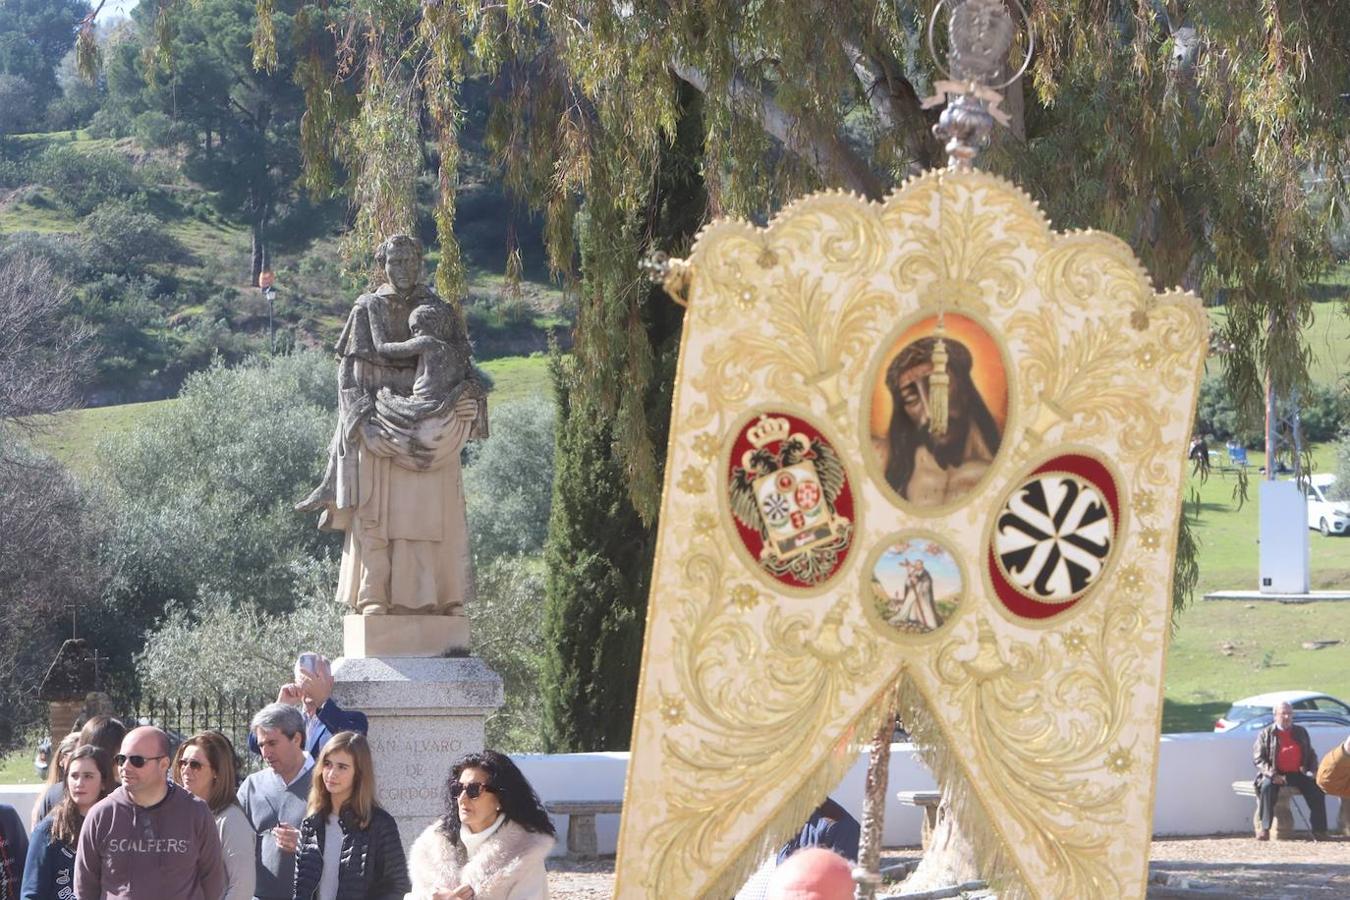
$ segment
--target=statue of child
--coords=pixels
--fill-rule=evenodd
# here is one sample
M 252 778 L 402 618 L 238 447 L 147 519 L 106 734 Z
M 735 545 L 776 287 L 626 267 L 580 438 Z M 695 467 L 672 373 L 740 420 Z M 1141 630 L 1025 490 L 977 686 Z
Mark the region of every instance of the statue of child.
M 461 348 L 454 339 L 453 312 L 442 303 L 417 306 L 409 316 L 409 328 L 412 336 L 408 341 L 376 343 L 375 349 L 380 355 L 390 358 L 417 357 L 414 385 L 410 397 L 397 394 L 387 387 L 381 388 L 376 397 L 376 410 L 379 417 L 402 428 L 410 428 L 416 423 L 431 416 L 443 415 L 465 396 L 481 400 L 485 395 L 477 381 L 471 378 L 470 357 L 467 346 Z

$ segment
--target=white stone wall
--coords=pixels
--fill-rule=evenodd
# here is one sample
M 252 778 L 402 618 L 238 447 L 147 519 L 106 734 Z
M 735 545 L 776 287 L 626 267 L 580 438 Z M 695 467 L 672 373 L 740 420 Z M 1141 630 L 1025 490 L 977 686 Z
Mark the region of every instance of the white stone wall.
M 1251 828 L 1252 801 L 1232 794 L 1231 782 L 1254 777 L 1251 755 L 1254 734 L 1250 732 L 1170 734 L 1162 736 L 1153 833 L 1162 836 L 1200 835 L 1245 832 Z M 543 800 L 611 800 L 622 796 L 628 753 L 586 753 L 561 755 L 522 755 L 514 758 Z M 934 784 L 932 777 L 916 759 L 909 744 L 895 744 L 892 749 L 885 841 L 886 845 L 913 845 L 919 843 L 920 811 L 900 806 L 894 799 L 895 791 L 930 789 Z M 865 759 L 862 755 L 832 796 L 857 816 L 861 815 Z M 0 786 L 0 803 L 13 804 L 26 823 L 34 799 L 41 793 L 42 785 Z M 618 816 L 597 816 L 597 838 L 601 854 L 614 854 L 618 828 Z M 1310 734 L 1319 756 L 1350 735 L 1347 729 L 1313 729 Z M 565 851 L 566 817 L 554 817 L 559 839 L 557 854 Z M 1339 808 L 1337 798 L 1328 798 L 1328 818 L 1334 826 Z M 1299 828 L 1305 827 L 1305 811 L 1299 801 L 1295 820 Z

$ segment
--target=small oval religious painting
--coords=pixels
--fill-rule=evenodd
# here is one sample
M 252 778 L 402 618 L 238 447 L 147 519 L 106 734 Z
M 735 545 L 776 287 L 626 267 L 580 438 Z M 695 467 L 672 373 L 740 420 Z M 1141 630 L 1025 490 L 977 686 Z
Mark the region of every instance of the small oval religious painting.
M 1030 619 L 1046 619 L 1073 606 L 1099 581 L 1110 560 L 1115 545 L 1120 516 L 1119 495 L 1115 479 L 1104 464 L 1090 456 L 1073 454 L 1051 458 L 1028 475 L 1008 496 L 996 516 L 988 558 L 989 573 L 995 592 L 1009 612 Z
M 925 634 L 939 629 L 950 619 L 961 602 L 963 587 L 961 570 L 952 553 L 938 541 L 923 536 L 900 539 L 888 546 L 877 558 L 871 573 L 871 600 L 879 617 L 898 632 L 909 634 Z
M 900 500 L 921 510 L 946 508 L 967 496 L 983 481 L 1001 445 L 1008 414 L 1008 379 L 1000 346 L 980 324 L 965 316 L 947 312 L 940 322 L 937 316 L 924 317 L 902 331 L 884 353 L 873 384 L 869 423 L 874 468 Z
M 771 577 L 788 587 L 809 588 L 823 584 L 843 566 L 853 538 L 853 499 L 843 461 L 820 431 L 803 419 L 787 414 L 765 413 L 745 425 L 733 443 L 728 468 L 728 499 L 740 539 L 753 560 Z

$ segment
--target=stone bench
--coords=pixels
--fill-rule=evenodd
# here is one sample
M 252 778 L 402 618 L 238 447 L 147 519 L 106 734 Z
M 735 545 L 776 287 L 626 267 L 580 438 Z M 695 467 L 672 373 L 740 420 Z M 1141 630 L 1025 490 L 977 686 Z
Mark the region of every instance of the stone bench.
M 938 809 L 941 798 L 941 792 L 936 790 L 925 790 L 921 791 L 903 791 L 897 792 L 897 800 L 902 805 L 922 808 L 924 812 L 924 817 L 921 830 L 921 845 L 924 850 L 928 848 L 932 834 L 937 824 Z
M 549 801 L 544 804 L 546 811 L 552 815 L 568 815 L 567 840 L 567 850 L 569 856 L 577 858 L 594 858 L 598 856 L 598 844 L 595 824 L 596 816 L 600 814 L 620 814 L 622 809 L 622 801 Z
M 1291 803 L 1293 798 L 1301 795 L 1297 788 L 1286 785 L 1280 788 L 1274 814 L 1271 832 L 1272 840 L 1285 840 L 1291 838 L 1295 830 L 1293 813 Z M 1232 782 L 1232 790 L 1236 795 L 1251 798 L 1258 803 L 1253 815 L 1253 828 L 1254 832 L 1260 829 L 1261 823 L 1256 789 L 1253 779 Z

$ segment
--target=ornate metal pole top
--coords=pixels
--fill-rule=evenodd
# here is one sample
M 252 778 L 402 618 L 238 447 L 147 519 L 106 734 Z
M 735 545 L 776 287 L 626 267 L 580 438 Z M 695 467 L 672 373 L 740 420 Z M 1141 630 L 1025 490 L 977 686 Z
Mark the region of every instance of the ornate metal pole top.
M 1003 96 L 998 92 L 1020 78 L 1031 60 L 1033 43 L 1029 20 L 1025 9 L 1019 0 L 940 0 L 930 19 L 927 36 L 929 51 L 944 77 L 935 84 L 935 95 L 922 102 L 925 109 L 948 102 L 933 133 L 946 140 L 950 168 L 969 169 L 975 156 L 987 145 L 995 122 L 1008 125 L 1008 115 L 999 107 Z M 1007 3 L 1012 3 L 1020 14 L 1027 36 L 1027 50 L 1022 64 L 1011 77 L 1000 81 L 1017 27 Z M 945 66 L 936 49 L 934 35 L 939 12 L 945 6 L 949 7 L 948 36 L 949 49 Z

